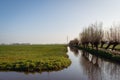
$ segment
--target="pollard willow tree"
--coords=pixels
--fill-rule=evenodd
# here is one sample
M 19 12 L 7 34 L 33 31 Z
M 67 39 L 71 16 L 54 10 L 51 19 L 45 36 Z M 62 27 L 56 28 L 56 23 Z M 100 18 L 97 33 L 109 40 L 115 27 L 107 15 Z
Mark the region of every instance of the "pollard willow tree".
M 101 43 L 100 48 L 104 48 L 103 47 L 108 41 L 106 37 L 107 32 L 105 31 L 103 31 L 103 37 L 100 43 Z
M 114 25 L 109 29 L 111 30 L 107 31 L 107 35 L 106 38 L 107 38 L 109 43 L 108 44 L 106 48 L 104 49 L 108 49 L 111 45 L 113 45 L 112 48 L 113 51 L 117 45 L 120 44 L 120 25 Z
M 89 43 L 89 37 L 88 33 L 89 35 L 88 30 L 86 27 L 84 30 L 83 28 L 83 31 L 80 35 L 80 41 L 84 48 L 87 48 Z
M 92 46 L 93 49 L 93 47 L 97 48 L 95 49 L 98 50 L 98 46 L 100 43 L 103 37 L 102 23 L 96 23 L 89 25 L 87 29 L 86 27 L 80 35 L 80 41 L 84 47 L 88 47 L 89 42 Z

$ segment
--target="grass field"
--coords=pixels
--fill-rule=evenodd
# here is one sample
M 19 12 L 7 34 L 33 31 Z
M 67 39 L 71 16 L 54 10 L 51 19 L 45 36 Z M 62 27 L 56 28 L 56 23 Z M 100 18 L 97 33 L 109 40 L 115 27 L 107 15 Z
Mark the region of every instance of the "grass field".
M 120 44 L 116 46 L 115 49 L 119 51 L 120 51 Z M 107 44 L 104 44 L 103 48 L 106 48 L 107 46 Z M 112 49 L 112 45 L 113 46 L 112 44 L 109 48 L 110 49 Z M 99 46 L 100 49 L 101 45 L 101 43 Z M 89 46 L 91 46 L 90 43 Z
M 120 51 L 120 44 L 116 46 L 115 49 Z M 107 44 L 106 44 L 102 47 L 105 48 L 107 47 Z M 112 49 L 112 46 L 110 46 L 109 49 Z
M 66 55 L 67 49 L 68 48 L 64 45 L 0 45 L 0 70 L 4 70 L 21 71 L 42 71 L 59 70 L 69 66 L 71 62 L 68 58 L 67 53 Z

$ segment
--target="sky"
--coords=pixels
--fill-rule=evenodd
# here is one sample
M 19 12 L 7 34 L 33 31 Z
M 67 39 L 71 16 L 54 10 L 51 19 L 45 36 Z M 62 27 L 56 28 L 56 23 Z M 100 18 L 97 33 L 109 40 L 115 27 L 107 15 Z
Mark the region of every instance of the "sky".
M 119 23 L 120 21 L 120 0 L 0 0 L 0 44 L 3 43 L 9 44 L 10 43 L 22 43 L 41 44 L 46 44 L 63 43 L 67 43 L 67 36 L 69 41 L 70 40 L 79 37 L 79 33 L 83 30 L 82 29 L 90 24 L 97 22 L 103 22 L 103 28 L 107 29 L 111 25 L 114 23 Z

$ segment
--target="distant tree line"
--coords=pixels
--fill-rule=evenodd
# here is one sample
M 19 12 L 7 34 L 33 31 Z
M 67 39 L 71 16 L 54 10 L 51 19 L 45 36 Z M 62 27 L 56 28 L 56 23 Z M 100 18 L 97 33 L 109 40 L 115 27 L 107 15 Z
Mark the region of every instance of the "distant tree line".
M 114 50 L 116 46 L 120 44 L 120 25 L 112 25 L 111 28 L 106 31 L 104 30 L 103 30 L 102 26 L 103 28 L 103 24 L 101 23 L 97 23 L 97 22 L 93 24 L 91 24 L 87 27 L 83 29 L 84 30 L 80 33 L 79 37 L 79 41 L 78 39 L 71 40 L 69 43 L 69 45 L 74 45 L 72 46 L 80 45 L 84 47 L 84 48 L 91 47 L 96 49 L 97 51 L 99 47 L 99 44 L 102 49 L 105 43 L 107 46 L 104 48 L 107 49 L 111 46 L 112 46 L 112 50 Z
M 69 46 L 78 46 L 79 45 L 79 41 L 76 37 L 75 39 L 70 41 L 69 44 Z
M 32 45 L 29 43 L 10 43 L 12 44 L 1 43 L 0 45 Z

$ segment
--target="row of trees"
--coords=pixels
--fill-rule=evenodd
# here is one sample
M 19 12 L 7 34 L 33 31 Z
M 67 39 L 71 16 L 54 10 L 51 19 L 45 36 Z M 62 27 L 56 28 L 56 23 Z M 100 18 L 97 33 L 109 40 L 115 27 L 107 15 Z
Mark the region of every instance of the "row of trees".
M 84 47 L 88 47 L 89 42 L 92 46 L 93 47 L 91 48 L 96 47 L 97 50 L 98 48 L 98 44 L 99 46 L 100 41 L 102 41 L 103 36 L 102 23 L 97 24 L 99 23 L 94 23 L 96 24 L 92 24 L 88 26 L 88 28 L 83 29 L 82 33 L 80 35 L 80 42 Z
M 119 44 L 120 44 L 120 25 L 113 25 L 109 30 L 108 32 L 107 30 L 106 37 L 109 42 L 108 46 L 105 48 L 107 49 L 112 45 L 113 45 L 112 49 L 113 51 L 115 47 Z
M 92 46 L 92 48 L 95 47 L 98 51 L 98 45 L 101 44 L 101 49 L 105 43 L 108 43 L 107 47 L 104 49 L 108 49 L 111 45 L 113 45 L 112 48 L 112 50 L 114 50 L 116 46 L 120 43 L 120 31 L 119 33 L 120 29 L 120 25 L 113 25 L 108 31 L 104 31 L 102 28 L 102 23 L 96 23 L 89 25 L 88 28 L 85 28 L 80 35 L 80 41 L 81 43 L 84 47 L 88 47 L 89 42 Z
M 82 32 L 80 34 L 80 39 L 79 40 L 75 39 L 71 41 L 70 40 L 70 44 L 72 44 L 77 45 L 78 43 L 82 45 L 82 46 L 86 48 L 89 47 L 89 43 L 92 47 L 92 48 L 96 48 L 98 51 L 98 47 L 101 43 L 101 46 L 99 47 L 103 48 L 104 44 L 106 44 L 108 45 L 104 48 L 107 49 L 112 45 L 112 50 L 114 50 L 117 45 L 120 44 L 120 25 L 112 25 L 111 28 L 106 31 L 102 29 L 103 25 L 102 23 L 93 23 L 95 24 L 91 24 L 86 28 L 84 28 Z

